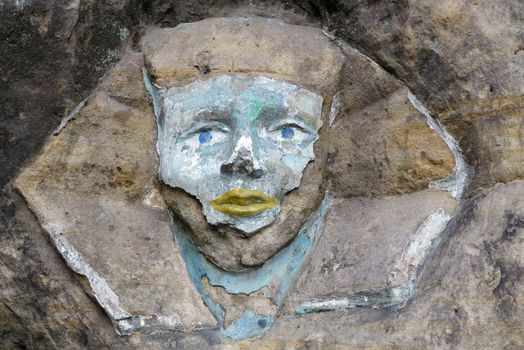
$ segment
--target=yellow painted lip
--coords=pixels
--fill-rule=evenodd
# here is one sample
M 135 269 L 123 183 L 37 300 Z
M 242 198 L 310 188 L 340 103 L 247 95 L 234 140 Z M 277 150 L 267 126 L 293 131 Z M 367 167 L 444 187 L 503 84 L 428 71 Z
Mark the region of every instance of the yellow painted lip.
M 259 191 L 251 189 L 247 189 L 233 188 L 212 201 L 210 203 L 212 207 L 216 210 L 227 214 L 244 217 L 248 217 L 253 216 L 261 212 L 271 209 L 279 204 L 279 200 L 273 197 Z

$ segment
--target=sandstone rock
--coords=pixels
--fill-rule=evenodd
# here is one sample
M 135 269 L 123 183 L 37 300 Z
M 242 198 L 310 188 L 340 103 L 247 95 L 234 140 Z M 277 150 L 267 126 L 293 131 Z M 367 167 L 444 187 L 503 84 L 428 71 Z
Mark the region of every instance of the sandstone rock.
M 269 349 L 289 348 L 299 349 L 305 346 L 314 348 L 367 349 L 383 348 L 388 349 L 455 349 L 517 349 L 524 346 L 524 324 L 522 315 L 524 282 L 522 277 L 524 233 L 524 182 L 518 181 L 503 185 L 498 185 L 464 204 L 461 213 L 448 228 L 449 240 L 444 242 L 441 250 L 426 268 L 419 286 L 418 296 L 403 311 L 369 310 L 340 311 L 312 314 L 298 318 L 283 318 L 261 339 L 240 343 L 226 343 L 231 349 L 246 346 L 265 347 Z
M 440 191 L 428 190 L 412 194 L 375 199 L 359 197 L 334 201 L 325 229 L 312 256 L 311 261 L 298 279 L 294 289 L 288 297 L 285 308 L 285 313 L 294 314 L 303 302 L 340 299 L 361 293 L 386 289 L 390 284 L 390 276 L 396 263 L 400 260 L 410 239 L 420 225 L 440 208 L 451 214 L 455 213 L 456 201 L 447 194 Z
M 523 347 L 522 286 L 522 185 L 519 181 L 489 189 L 493 184 L 523 178 L 520 133 L 522 110 L 522 3 L 515 0 L 434 2 L 422 0 L 392 1 L 234 1 L 120 1 L 116 2 L 72 1 L 0 1 L 0 62 L 2 94 L 0 101 L 4 113 L 0 133 L 0 184 L 6 184 L 19 170 L 20 164 L 31 159 L 67 113 L 86 97 L 112 63 L 118 60 L 120 48 L 137 28 L 138 17 L 142 16 L 142 24 L 170 26 L 214 16 L 258 15 L 276 17 L 295 24 L 321 24 L 384 67 L 377 80 L 368 73 L 364 82 L 357 85 L 351 93 L 343 95 L 348 112 L 355 113 L 369 109 L 373 102 L 392 95 L 400 104 L 405 93 L 389 76 L 398 77 L 417 96 L 460 142 L 461 147 L 476 173 L 469 195 L 477 196 L 461 205 L 461 214 L 448 229 L 449 242 L 444 241 L 422 275 L 416 298 L 402 311 L 362 309 L 311 314 L 301 318 L 282 318 L 264 338 L 238 342 L 224 341 L 215 330 L 186 333 L 136 333 L 128 337 L 117 336 L 109 319 L 95 302 L 86 295 L 89 290 L 85 280 L 74 273 L 65 265 L 23 200 L 7 186 L 0 194 L 0 341 L 2 348 L 200 349 L 205 348 L 351 348 L 362 349 L 391 348 L 414 349 L 519 349 Z M 394 181 L 380 183 L 375 176 L 380 169 L 392 179 L 399 167 L 380 164 L 360 172 L 366 181 L 369 176 L 380 189 L 374 192 L 378 197 L 422 189 L 429 180 L 407 173 L 408 185 Z M 441 153 L 445 148 L 430 141 L 431 159 L 443 160 L 436 164 L 415 154 L 396 162 L 422 165 L 424 175 L 435 179 L 452 167 L 451 156 Z M 419 115 L 402 123 L 397 135 L 409 135 L 409 126 L 416 126 L 424 140 L 431 140 L 431 134 L 419 127 L 422 120 Z M 111 92 L 112 98 L 139 111 L 145 111 L 149 105 L 119 96 L 116 90 Z M 374 158 L 355 151 L 362 166 Z M 362 128 L 353 134 L 374 132 L 382 127 L 368 128 L 362 123 Z M 372 186 L 359 187 L 352 184 L 361 193 L 374 190 Z M 351 201 L 353 190 L 339 186 Z M 390 154 L 376 142 L 372 150 Z M 404 116 L 415 115 L 410 107 L 406 107 Z M 398 156 L 408 148 L 402 147 L 392 153 Z M 130 186 L 129 194 L 143 193 Z M 149 203 L 155 202 L 155 195 L 148 193 Z M 383 125 L 380 117 L 373 121 Z
M 40 155 L 17 179 L 16 184 L 67 263 L 74 271 L 87 277 L 87 290 L 101 305 L 111 318 L 118 332 L 126 334 L 135 330 L 162 329 L 190 331 L 197 328 L 214 328 L 215 323 L 188 277 L 171 232 L 167 213 L 158 194 L 156 183 L 155 119 L 144 86 L 141 73 L 144 62 L 142 54 L 130 50 L 75 115 L 68 117 L 43 149 Z M 304 277 L 309 284 L 300 287 L 304 292 L 292 298 L 295 306 L 310 300 L 339 297 L 370 290 L 379 290 L 389 287 L 392 264 L 400 261 L 405 246 L 422 222 L 440 207 L 452 214 L 455 202 L 446 194 L 429 191 L 406 198 L 394 198 L 384 204 L 368 203 L 367 208 L 355 216 L 349 214 L 364 204 L 347 204 L 346 198 L 357 192 L 351 183 L 367 183 L 376 190 L 365 192 L 370 196 L 394 192 L 402 181 L 394 182 L 384 176 L 384 183 L 373 183 L 366 172 L 347 173 L 343 162 L 354 157 L 355 150 L 344 142 L 347 133 L 355 138 L 363 134 L 362 129 L 350 130 L 359 121 L 357 112 L 351 110 L 352 88 L 342 91 L 347 96 L 350 114 L 331 115 L 332 127 L 326 126 L 315 148 L 317 159 L 304 174 L 301 187 L 286 197 L 286 201 L 297 201 L 296 205 L 286 206 L 279 220 L 290 217 L 291 235 L 269 229 L 273 236 L 260 233 L 249 239 L 230 237 L 215 239 L 216 232 L 191 236 L 212 261 L 218 256 L 231 263 L 225 268 L 236 269 L 261 265 L 294 237 L 310 211 L 304 208 L 319 203 L 303 200 L 304 192 L 323 193 L 319 185 L 329 172 L 325 163 L 328 144 L 336 149 L 330 193 L 334 197 L 333 215 L 328 221 L 328 230 L 313 261 L 315 267 L 323 258 L 333 263 L 332 250 L 344 249 L 365 262 L 367 271 L 359 281 L 362 270 L 356 269 L 348 278 L 343 267 L 331 282 L 332 294 L 322 289 L 325 271 L 316 269 Z M 371 71 L 378 81 L 386 81 L 397 89 L 387 93 L 385 98 L 371 89 L 358 89 L 362 94 L 360 99 L 370 106 L 374 124 L 398 139 L 396 128 L 412 130 L 411 118 L 419 119 L 414 141 L 393 141 L 400 146 L 389 154 L 393 163 L 391 176 L 406 180 L 403 171 L 420 174 L 418 187 L 404 184 L 407 193 L 426 187 L 431 180 L 448 175 L 453 164 L 451 153 L 444 141 L 426 123 L 425 117 L 413 107 L 407 99 L 406 90 L 386 74 L 356 52 L 350 52 L 353 66 L 344 73 L 360 85 Z M 441 154 L 449 166 L 440 171 L 438 165 L 425 172 L 423 163 L 409 160 L 404 163 L 395 159 L 413 151 L 417 156 L 422 148 L 429 154 Z M 186 201 L 185 205 L 173 208 L 175 214 L 187 217 L 202 216 L 199 206 Z M 391 226 L 399 226 L 394 244 L 380 245 Z M 159 49 L 148 48 L 144 54 L 155 73 L 155 57 L 159 56 Z M 348 241 L 353 250 L 339 243 L 348 239 L 348 232 L 364 239 L 359 243 Z M 364 227 L 373 221 L 379 225 L 372 241 Z M 375 249 L 374 256 L 381 259 L 364 260 L 371 245 Z M 183 195 L 162 190 L 169 206 L 171 195 Z M 147 41 L 155 31 L 143 38 L 144 48 L 151 44 Z M 359 152 L 368 155 L 380 152 L 374 149 Z M 399 212 L 412 214 L 397 221 Z M 412 283 L 411 276 L 400 283 Z M 164 72 L 157 79 L 170 75 Z M 210 249 L 205 245 L 213 242 Z
M 184 264 L 178 255 L 169 225 L 169 218 L 165 210 L 147 207 L 143 201 L 153 189 L 156 170 L 156 155 L 154 145 L 155 125 L 151 107 L 140 110 L 130 106 L 144 107 L 147 96 L 141 80 L 142 55 L 130 53 L 119 65 L 89 100 L 85 108 L 56 136 L 52 137 L 34 164 L 17 179 L 16 184 L 70 267 L 76 272 L 87 277 L 90 291 L 115 323 L 115 327 L 122 333 L 128 333 L 134 329 L 136 322 L 173 330 L 212 327 L 215 321 L 200 300 L 194 296 L 197 292 L 189 281 Z M 121 79 L 129 83 L 129 77 L 135 78 L 133 83 L 124 88 Z M 121 77 L 124 69 L 126 77 Z
M 521 127 L 524 78 L 522 71 L 524 64 L 524 37 L 522 29 L 524 6 L 520 1 L 444 1 L 437 4 L 423 0 L 410 0 L 397 2 L 377 1 L 361 3 L 356 1 L 335 2 L 325 7 L 318 1 L 313 2 L 320 8 L 325 8 L 324 19 L 334 34 L 351 43 L 373 59 L 393 75 L 405 83 L 426 105 L 435 116 L 447 125 L 464 150 L 467 160 L 477 171 L 470 191 L 473 195 L 480 187 L 489 187 L 498 182 L 508 182 L 523 176 L 521 152 L 522 137 L 512 131 Z
M 467 150 L 466 156 L 468 156 L 475 175 L 469 191 L 473 193 L 480 188 L 488 188 L 498 183 L 503 183 L 517 179 L 521 179 L 524 175 L 524 105 L 522 97 L 503 101 L 496 101 L 485 103 L 466 104 L 461 108 L 454 111 L 440 116 L 449 131 L 455 135 L 460 144 L 462 149 Z
M 222 74 L 237 73 L 274 77 L 288 81 L 328 96 L 336 92 L 338 78 L 343 61 L 343 57 L 336 45 L 330 43 L 318 28 L 292 25 L 259 17 L 245 18 L 211 18 L 197 24 L 186 23 L 173 28 L 164 28 L 151 30 L 143 37 L 142 46 L 149 72 L 156 83 L 163 87 L 168 88 L 176 84 L 183 84 L 192 79 Z M 243 48 L 235 52 L 231 47 Z M 239 31 L 239 24 L 243 29 Z
M 66 115 L 84 98 L 90 93 L 103 75 L 121 56 L 121 47 L 126 43 L 138 21 L 139 13 L 136 8 L 137 1 L 123 1 L 118 4 L 103 4 L 90 1 L 69 1 L 65 2 L 40 0 L 26 1 L 8 1 L 0 1 L 0 37 L 2 41 L 0 48 L 0 60 L 2 64 L 0 86 L 4 92 L 0 98 L 3 114 L 0 130 L 0 185 L 4 186 L 17 171 L 25 159 L 39 150 L 50 132 L 57 127 L 62 116 Z M 32 122 L 39 119 L 37 128 Z
M 381 196 L 390 194 L 409 193 L 425 189 L 433 181 L 444 178 L 451 173 L 455 164 L 455 160 L 449 148 L 436 132 L 430 129 L 425 116 L 415 109 L 408 100 L 405 88 L 400 87 L 396 90 L 388 93 L 386 97 L 374 101 L 360 110 L 342 110 L 332 127 L 332 142 L 331 149 L 333 161 L 332 186 L 334 192 L 341 196 Z M 351 98 L 346 103 L 341 96 L 341 104 L 353 106 Z M 352 90 L 342 92 L 351 97 Z M 356 74 L 351 76 L 354 80 Z

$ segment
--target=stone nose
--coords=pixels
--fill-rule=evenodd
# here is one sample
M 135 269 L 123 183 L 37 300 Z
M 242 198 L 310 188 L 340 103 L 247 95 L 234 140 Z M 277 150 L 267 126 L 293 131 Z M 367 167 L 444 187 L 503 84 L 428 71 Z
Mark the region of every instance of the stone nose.
M 242 135 L 237 141 L 231 154 L 227 161 L 221 165 L 221 172 L 228 174 L 245 174 L 254 178 L 259 178 L 264 175 L 265 171 L 257 157 L 254 147 L 252 138 L 246 135 Z

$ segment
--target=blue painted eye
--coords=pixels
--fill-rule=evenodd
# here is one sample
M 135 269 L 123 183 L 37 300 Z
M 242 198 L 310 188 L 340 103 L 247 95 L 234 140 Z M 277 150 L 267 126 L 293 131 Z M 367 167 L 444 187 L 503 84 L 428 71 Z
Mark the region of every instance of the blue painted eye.
M 203 131 L 201 131 L 199 135 L 199 140 L 200 144 L 204 144 L 208 142 L 212 139 L 212 135 L 211 131 L 207 130 Z
M 294 131 L 292 127 L 285 127 L 281 129 L 281 134 L 282 138 L 287 139 L 292 139 L 294 136 Z

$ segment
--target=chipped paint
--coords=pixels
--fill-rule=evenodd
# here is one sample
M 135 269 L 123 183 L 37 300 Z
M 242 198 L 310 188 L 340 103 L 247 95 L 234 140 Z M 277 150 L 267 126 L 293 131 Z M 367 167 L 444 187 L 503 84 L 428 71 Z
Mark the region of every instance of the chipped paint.
M 329 126 L 331 127 L 335 121 L 337 115 L 339 111 L 340 105 L 340 92 L 337 92 L 333 97 L 333 98 L 330 109 L 329 116 L 328 121 L 329 119 Z
M 75 119 L 78 114 L 83 108 L 86 104 L 87 99 L 83 99 L 71 112 L 67 116 L 62 119 L 60 124 L 55 130 L 53 133 L 55 136 L 59 134 L 66 126 L 69 122 Z
M 274 317 L 265 315 L 259 315 L 251 311 L 247 311 L 242 314 L 242 316 L 233 322 L 227 329 L 222 332 L 222 335 L 228 338 L 236 340 L 240 340 L 244 339 L 248 337 L 254 337 L 262 334 L 270 328 L 274 321 Z
M 406 287 L 400 287 L 388 288 L 380 290 L 370 290 L 360 292 L 346 298 L 322 300 L 323 301 L 312 301 L 301 303 L 297 308 L 295 312 L 296 316 L 302 316 L 309 313 L 347 309 L 362 308 L 366 308 L 385 309 L 395 307 L 403 306 L 406 302 L 413 294 L 414 289 L 412 289 L 410 285 Z
M 322 125 L 322 110 L 323 98 L 317 94 L 285 81 L 258 76 L 223 75 L 204 80 L 197 80 L 184 86 L 165 89 L 154 86 L 144 68 L 144 82 L 152 98 L 158 127 L 159 176 L 163 182 L 173 187 L 177 187 L 196 197 L 202 203 L 204 216 L 210 224 L 229 224 L 249 237 L 262 228 L 274 222 L 280 213 L 281 205 L 276 205 L 269 209 L 252 216 L 241 216 L 217 210 L 210 203 L 234 188 L 259 191 L 281 202 L 284 195 L 299 186 L 304 169 L 314 158 L 313 144 L 318 138 L 318 132 Z
M 400 259 L 395 265 L 390 274 L 388 283 L 393 286 L 402 286 L 414 291 L 420 269 L 424 264 L 432 251 L 441 242 L 442 234 L 451 218 L 451 215 L 447 213 L 444 209 L 440 208 L 430 216 L 419 226 L 409 242 L 405 246 Z
M 411 104 L 421 113 L 427 118 L 427 123 L 430 128 L 436 131 L 439 136 L 445 141 L 455 158 L 455 166 L 451 174 L 447 177 L 443 179 L 431 182 L 429 187 L 451 192 L 454 199 L 461 199 L 468 183 L 469 174 L 471 170 L 468 166 L 457 142 L 442 125 L 417 98 L 417 97 L 408 90 L 408 98 Z
M 47 229 L 54 245 L 63 257 L 69 267 L 78 274 L 85 276 L 88 280 L 95 298 L 110 317 L 114 320 L 130 317 L 131 315 L 125 310 L 120 307 L 119 298 L 109 286 L 105 280 L 86 262 L 82 256 L 67 240 L 64 236 L 52 229 Z

